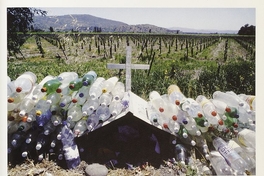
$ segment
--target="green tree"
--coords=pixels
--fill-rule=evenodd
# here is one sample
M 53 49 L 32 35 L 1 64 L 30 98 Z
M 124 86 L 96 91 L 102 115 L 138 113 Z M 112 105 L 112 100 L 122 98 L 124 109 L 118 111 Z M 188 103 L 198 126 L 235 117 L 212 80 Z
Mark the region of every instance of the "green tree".
M 34 21 L 33 20 L 34 15 L 41 15 L 45 16 L 48 12 L 39 9 L 33 8 L 7 8 L 7 46 L 9 54 L 10 55 L 15 54 L 20 52 L 20 46 L 24 43 L 25 39 L 24 35 L 19 35 L 19 33 L 25 34 L 33 28 L 32 25 Z
M 238 32 L 238 35 L 255 35 L 255 26 L 251 25 L 249 27 L 249 24 L 244 24 L 246 25 L 242 26 Z

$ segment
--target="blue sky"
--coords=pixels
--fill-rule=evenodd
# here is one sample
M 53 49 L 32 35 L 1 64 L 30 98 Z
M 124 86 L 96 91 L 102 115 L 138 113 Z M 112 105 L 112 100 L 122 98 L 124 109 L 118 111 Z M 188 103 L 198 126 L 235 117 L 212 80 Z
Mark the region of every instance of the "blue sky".
M 244 24 L 256 25 L 256 8 L 146 8 L 142 7 L 138 8 L 133 7 L 129 8 L 113 8 L 109 7 L 103 8 L 77 8 L 79 7 L 71 8 L 66 7 L 58 8 L 54 8 L 50 7 L 46 8 L 40 6 L 39 8 L 47 11 L 50 16 L 56 15 L 77 14 L 89 14 L 95 16 L 114 20 L 123 22 L 131 25 L 138 24 L 152 24 L 158 26 L 167 28 L 174 27 L 180 27 L 198 29 L 208 29 L 231 30 L 239 30 L 241 26 L 246 25 Z

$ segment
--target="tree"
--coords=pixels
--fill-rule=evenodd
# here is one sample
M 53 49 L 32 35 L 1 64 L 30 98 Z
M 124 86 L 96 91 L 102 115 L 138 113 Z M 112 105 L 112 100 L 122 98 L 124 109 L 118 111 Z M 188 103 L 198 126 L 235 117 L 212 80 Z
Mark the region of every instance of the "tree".
M 255 26 L 251 25 L 249 27 L 249 24 L 244 24 L 246 25 L 242 26 L 238 32 L 238 35 L 255 35 Z
M 45 16 L 48 12 L 39 9 L 33 8 L 7 8 L 7 46 L 9 54 L 11 55 L 12 51 L 15 54 L 19 52 L 20 52 L 20 47 L 23 43 L 25 41 L 24 37 L 20 37 L 22 36 L 17 34 L 20 32 L 24 34 L 25 34 L 33 28 L 32 24 L 34 23 L 33 19 L 34 15 L 41 15 Z
M 53 27 L 50 27 L 50 32 L 54 32 L 54 31 Z

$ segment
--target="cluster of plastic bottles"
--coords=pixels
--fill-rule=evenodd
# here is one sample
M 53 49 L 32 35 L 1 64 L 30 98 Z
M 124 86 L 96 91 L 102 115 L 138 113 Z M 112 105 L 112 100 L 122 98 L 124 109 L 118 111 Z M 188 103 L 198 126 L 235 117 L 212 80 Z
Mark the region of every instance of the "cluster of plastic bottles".
M 73 138 L 79 137 L 100 127 L 105 121 L 118 115 L 127 107 L 128 103 L 125 97 L 125 85 L 115 76 L 108 79 L 102 77 L 98 77 L 94 71 L 89 71 L 80 78 L 76 72 L 64 72 L 56 76 L 48 75 L 37 84 L 37 78 L 35 74 L 27 71 L 12 81 L 9 76 L 7 82 L 8 115 L 7 113 L 8 123 L 8 153 L 10 154 L 18 149 L 24 158 L 33 156 L 33 153 L 37 153 L 38 160 L 42 160 L 47 152 L 55 152 L 58 160 L 65 160 L 67 164 L 68 168 L 75 168 L 80 163 L 79 150 Z
M 176 161 L 193 166 L 194 161 L 187 160 L 188 152 L 186 146 L 197 147 L 203 155 L 210 163 L 217 175 L 238 175 L 255 174 L 255 138 L 255 96 L 242 94 L 236 94 L 231 91 L 223 92 L 219 91 L 215 91 L 210 99 L 202 95 L 197 96 L 196 99 L 187 97 L 182 93 L 177 85 L 170 85 L 167 90 L 167 94 L 161 95 L 156 91 L 151 91 L 149 94 L 149 98 L 147 110 L 148 118 L 152 124 L 176 136 L 175 140 L 173 140 L 173 144 L 175 144 L 175 156 Z

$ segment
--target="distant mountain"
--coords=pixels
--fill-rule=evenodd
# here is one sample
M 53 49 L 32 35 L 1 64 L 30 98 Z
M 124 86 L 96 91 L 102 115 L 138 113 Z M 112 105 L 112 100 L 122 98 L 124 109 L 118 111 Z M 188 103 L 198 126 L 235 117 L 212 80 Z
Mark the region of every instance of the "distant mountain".
M 34 19 L 34 29 L 40 29 L 45 31 L 49 31 L 51 26 L 55 31 L 72 31 L 70 30 L 79 31 L 94 31 L 95 27 L 100 28 L 102 32 L 138 32 L 165 33 L 174 33 L 178 31 L 176 30 L 172 30 L 152 25 L 148 24 L 130 25 L 127 24 L 122 22 L 106 19 L 97 17 L 90 15 L 85 15 L 87 14 L 83 15 L 74 15 L 52 16 L 35 16 Z
M 173 30 L 179 30 L 183 33 L 211 33 L 226 34 L 237 34 L 238 32 L 239 31 L 233 30 L 217 30 L 209 29 L 211 30 L 199 29 L 184 28 L 180 27 L 173 27 L 168 29 Z

